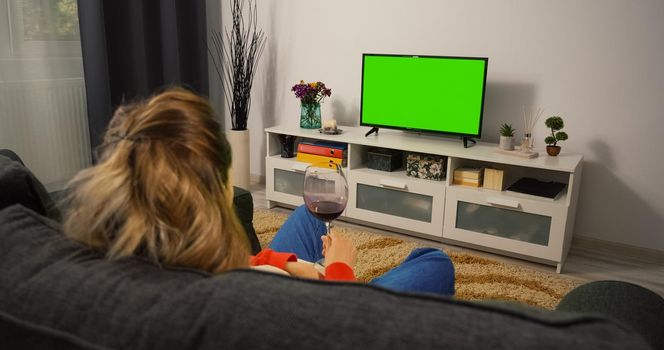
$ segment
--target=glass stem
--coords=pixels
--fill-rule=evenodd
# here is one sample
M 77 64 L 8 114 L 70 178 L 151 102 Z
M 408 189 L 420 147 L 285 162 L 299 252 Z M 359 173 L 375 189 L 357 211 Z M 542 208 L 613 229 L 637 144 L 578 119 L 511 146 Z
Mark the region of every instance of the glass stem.
M 326 235 L 328 235 L 329 237 L 330 233 L 330 223 L 329 221 L 325 221 L 326 231 Z

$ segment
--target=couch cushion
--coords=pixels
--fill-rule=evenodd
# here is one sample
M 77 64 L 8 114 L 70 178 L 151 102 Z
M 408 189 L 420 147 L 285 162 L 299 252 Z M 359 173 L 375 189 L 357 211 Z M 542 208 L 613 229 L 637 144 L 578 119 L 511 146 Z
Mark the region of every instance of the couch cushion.
M 57 224 L 21 206 L 14 206 L 0 212 L 0 310 L 19 320 L 72 335 L 100 346 L 125 349 L 209 349 L 232 348 L 267 349 L 356 348 L 381 349 L 390 348 L 453 349 L 478 347 L 498 349 L 537 348 L 572 348 L 635 349 L 648 348 L 642 339 L 623 327 L 598 317 L 557 313 L 535 313 L 476 304 L 429 295 L 411 295 L 388 291 L 368 285 L 301 280 L 249 270 L 238 270 L 213 277 L 197 271 L 154 266 L 139 258 L 128 258 L 113 262 L 62 235 Z
M 21 204 L 43 215 L 59 220 L 60 214 L 43 185 L 22 163 L 13 152 L 6 150 L 0 150 L 0 169 L 0 209 L 16 204 Z
M 99 350 L 108 349 L 87 342 L 71 334 L 65 333 L 54 329 L 32 324 L 15 318 L 0 311 L 0 349 L 51 349 L 74 350 Z

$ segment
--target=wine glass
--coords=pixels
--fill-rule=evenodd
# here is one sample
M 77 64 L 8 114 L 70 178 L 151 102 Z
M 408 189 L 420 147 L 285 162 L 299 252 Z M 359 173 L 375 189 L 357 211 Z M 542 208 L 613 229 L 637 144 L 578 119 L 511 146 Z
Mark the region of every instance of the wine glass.
M 326 229 L 326 234 L 330 235 L 330 227 L 331 221 L 339 217 L 345 209 L 348 199 L 348 186 L 347 181 L 340 165 L 335 163 L 314 163 L 307 167 L 305 172 L 303 198 L 306 206 L 310 213 L 325 223 Z M 324 258 L 315 263 L 318 269 L 324 266 Z

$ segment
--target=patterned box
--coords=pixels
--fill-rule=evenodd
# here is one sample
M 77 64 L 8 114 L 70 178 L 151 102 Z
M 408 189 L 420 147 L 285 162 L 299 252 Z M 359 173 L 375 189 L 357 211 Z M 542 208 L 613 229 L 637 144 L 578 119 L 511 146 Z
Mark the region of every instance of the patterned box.
M 440 181 L 444 179 L 446 175 L 447 161 L 447 157 L 445 156 L 416 153 L 408 153 L 407 157 L 406 168 L 407 176 Z

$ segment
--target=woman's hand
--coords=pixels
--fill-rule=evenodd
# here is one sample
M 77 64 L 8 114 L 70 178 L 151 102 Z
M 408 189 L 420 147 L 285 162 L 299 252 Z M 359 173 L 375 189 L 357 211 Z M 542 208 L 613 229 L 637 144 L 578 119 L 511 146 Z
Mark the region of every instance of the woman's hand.
M 356 249 L 350 240 L 340 235 L 331 232 L 330 235 L 321 236 L 323 243 L 323 254 L 325 258 L 325 265 L 328 266 L 335 262 L 341 262 L 346 264 L 352 268 L 354 268 L 357 253 Z

